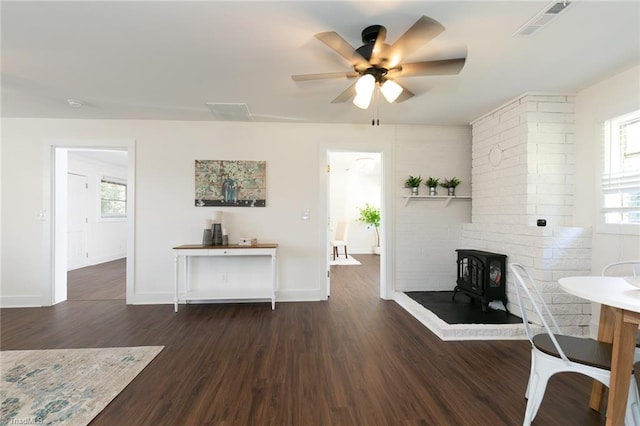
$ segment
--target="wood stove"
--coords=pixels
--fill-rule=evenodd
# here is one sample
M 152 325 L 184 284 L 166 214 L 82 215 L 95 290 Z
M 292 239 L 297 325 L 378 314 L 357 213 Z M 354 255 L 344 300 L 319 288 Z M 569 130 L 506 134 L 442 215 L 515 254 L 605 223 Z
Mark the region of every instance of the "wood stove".
M 479 299 L 483 312 L 487 311 L 489 302 L 499 300 L 503 303 L 505 310 L 508 314 L 507 306 L 506 291 L 505 285 L 506 283 L 506 255 L 477 250 L 461 249 L 457 249 L 457 281 L 452 298 L 455 299 L 457 292 L 462 292 L 469 296 L 472 302 Z

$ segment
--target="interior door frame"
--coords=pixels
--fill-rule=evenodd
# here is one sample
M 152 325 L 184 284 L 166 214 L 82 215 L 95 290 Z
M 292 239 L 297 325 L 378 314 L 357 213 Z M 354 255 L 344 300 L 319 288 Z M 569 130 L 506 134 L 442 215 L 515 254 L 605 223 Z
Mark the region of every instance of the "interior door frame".
M 72 149 L 91 150 L 118 150 L 127 152 L 127 208 L 126 303 L 133 303 L 135 286 L 134 280 L 135 274 L 135 140 L 87 140 L 63 140 L 47 141 L 47 147 L 51 179 L 50 192 L 45 191 L 45 199 L 48 198 L 51 211 L 51 235 L 50 244 L 52 260 L 52 281 L 50 287 L 50 304 L 57 304 L 67 299 L 67 194 L 68 151 Z
M 88 215 L 87 207 L 88 201 L 87 187 L 88 181 L 88 176 L 81 174 L 67 171 L 68 186 L 66 187 L 70 188 L 69 181 L 70 183 L 71 176 L 82 178 L 84 187 L 82 197 L 83 211 L 82 211 L 84 218 L 81 223 L 83 229 L 82 246 L 84 254 L 82 257 L 83 261 L 80 265 L 76 265 L 76 268 L 81 268 L 87 266 L 86 255 L 88 247 L 88 239 L 87 234 L 88 224 L 86 219 Z M 69 269 L 69 259 L 72 257 L 68 251 L 67 256 L 67 272 Z M 69 189 L 67 192 L 67 198 L 68 204 L 73 198 L 69 196 Z M 70 215 L 67 211 L 67 219 L 70 219 Z M 67 224 L 69 224 L 69 220 L 67 220 Z M 71 230 L 67 229 L 68 233 Z
M 329 152 L 368 152 L 380 154 L 381 162 L 381 225 L 379 230 L 380 234 L 380 298 L 387 300 L 393 299 L 393 264 L 392 247 L 394 247 L 393 234 L 390 229 L 393 223 L 393 205 L 391 180 L 393 171 L 392 147 L 389 143 L 365 144 L 359 144 L 335 146 L 328 144 L 321 144 L 319 154 L 321 175 L 320 184 L 319 199 L 320 210 L 323 214 L 320 228 L 321 241 L 324 241 L 323 250 L 323 265 L 326 272 L 326 279 L 321 289 L 321 296 L 323 300 L 328 299 L 330 287 L 330 261 L 327 252 L 331 238 L 328 225 L 330 220 L 329 199 L 330 195 L 329 180 Z

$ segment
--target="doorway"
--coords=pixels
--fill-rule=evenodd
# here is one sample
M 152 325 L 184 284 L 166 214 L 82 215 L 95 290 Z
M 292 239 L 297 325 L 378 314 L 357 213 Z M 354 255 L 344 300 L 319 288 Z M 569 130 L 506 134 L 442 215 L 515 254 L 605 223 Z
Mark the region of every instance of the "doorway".
M 117 264 L 123 275 L 119 280 L 125 284 L 118 292 L 119 298 L 131 302 L 133 290 L 134 209 L 134 184 L 135 174 L 134 141 L 127 142 L 115 142 L 100 146 L 80 142 L 66 147 L 51 145 L 53 174 L 54 178 L 52 186 L 52 227 L 53 237 L 52 241 L 53 263 L 52 305 L 69 299 L 68 286 L 68 270 L 79 271 L 86 268 L 93 269 L 103 264 Z M 106 177 L 114 177 L 126 183 L 126 199 L 132 201 L 127 204 L 126 215 L 118 218 L 107 218 L 102 215 L 103 198 L 100 191 L 102 183 Z
M 331 266 L 356 266 L 360 263 L 357 259 L 358 255 L 373 256 L 379 256 L 381 252 L 379 234 L 380 230 L 359 220 L 362 209 L 371 208 L 380 210 L 382 206 L 382 153 L 378 152 L 344 151 L 335 151 L 329 150 L 327 154 L 328 170 L 327 194 L 328 226 L 327 232 L 330 250 L 327 283 L 327 296 L 331 295 Z M 343 238 L 344 247 L 340 247 L 334 252 L 332 240 Z M 382 296 L 382 276 L 381 271 L 382 259 L 378 259 L 379 263 L 378 270 L 380 292 Z M 346 237 L 340 232 L 346 228 Z
M 87 265 L 87 244 L 88 220 L 87 205 L 89 200 L 87 195 L 88 189 L 88 180 L 87 175 L 69 172 L 67 173 L 68 183 L 68 203 L 67 226 L 68 243 L 67 262 L 67 270 L 71 270 L 81 268 Z

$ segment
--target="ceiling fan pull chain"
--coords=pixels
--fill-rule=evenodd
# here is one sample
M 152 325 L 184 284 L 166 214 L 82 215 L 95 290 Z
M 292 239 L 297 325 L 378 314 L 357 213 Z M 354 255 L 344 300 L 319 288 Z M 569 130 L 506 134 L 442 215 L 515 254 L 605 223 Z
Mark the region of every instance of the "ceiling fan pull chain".
M 376 123 L 378 127 L 379 125 L 379 90 L 376 90 L 375 94 L 376 98 L 375 100 L 376 102 Z
M 375 126 L 375 123 L 376 113 L 374 108 L 372 108 L 372 116 L 371 125 L 374 126 Z M 376 100 L 374 97 L 374 102 L 376 102 Z M 373 96 L 375 97 L 375 91 Z

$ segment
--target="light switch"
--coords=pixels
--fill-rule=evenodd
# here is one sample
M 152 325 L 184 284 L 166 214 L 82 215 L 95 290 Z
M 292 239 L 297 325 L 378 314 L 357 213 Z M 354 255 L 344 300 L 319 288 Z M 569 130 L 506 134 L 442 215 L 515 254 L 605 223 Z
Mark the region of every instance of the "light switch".
M 303 210 L 301 215 L 301 219 L 304 220 L 310 220 L 310 211 L 308 210 Z
M 46 219 L 46 210 L 38 210 L 37 215 L 38 220 L 43 221 L 47 220 Z

